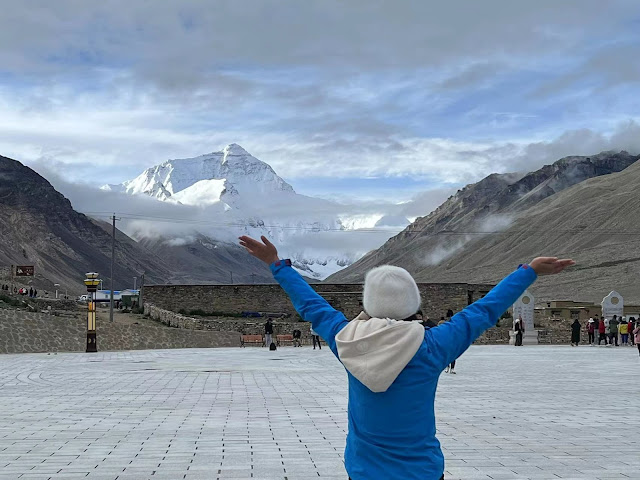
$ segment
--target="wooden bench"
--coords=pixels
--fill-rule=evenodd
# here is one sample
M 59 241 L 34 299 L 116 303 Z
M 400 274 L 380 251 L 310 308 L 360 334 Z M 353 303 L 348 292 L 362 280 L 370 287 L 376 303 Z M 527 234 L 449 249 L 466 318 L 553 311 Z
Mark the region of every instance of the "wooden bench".
M 280 346 L 281 343 L 288 342 L 293 345 L 293 335 L 289 334 L 283 334 L 281 335 L 277 335 L 276 338 L 277 345 Z
M 245 344 L 258 344 L 261 346 L 265 346 L 265 342 L 264 339 L 262 335 L 242 335 L 241 340 L 241 347 L 245 347 Z

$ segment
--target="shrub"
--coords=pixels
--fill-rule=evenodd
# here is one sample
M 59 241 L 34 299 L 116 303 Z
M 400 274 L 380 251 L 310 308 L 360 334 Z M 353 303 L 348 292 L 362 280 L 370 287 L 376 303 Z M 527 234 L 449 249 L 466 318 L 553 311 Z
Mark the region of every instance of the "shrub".
M 14 298 L 6 295 L 0 294 L 0 301 L 1 301 L 9 305 L 16 307 L 20 306 L 21 303 L 20 300 Z

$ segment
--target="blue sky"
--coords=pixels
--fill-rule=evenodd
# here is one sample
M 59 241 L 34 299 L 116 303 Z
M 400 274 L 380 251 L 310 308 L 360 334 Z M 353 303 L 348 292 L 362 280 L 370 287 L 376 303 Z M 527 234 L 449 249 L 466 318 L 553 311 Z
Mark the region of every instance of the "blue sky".
M 640 150 L 640 5 L 635 1 L 568 0 L 562 1 L 512 2 L 507 0 L 398 2 L 332 1 L 173 1 L 153 2 L 60 0 L 55 2 L 4 2 L 0 34 L 0 153 L 42 170 L 53 170 L 68 181 L 93 185 L 119 183 L 166 159 L 188 157 L 219 150 L 225 145 L 236 142 L 270 165 L 302 194 L 367 201 L 404 201 L 421 192 L 438 192 L 424 208 L 429 210 L 456 188 L 495 172 L 531 170 L 569 154 L 590 154 L 607 149 Z

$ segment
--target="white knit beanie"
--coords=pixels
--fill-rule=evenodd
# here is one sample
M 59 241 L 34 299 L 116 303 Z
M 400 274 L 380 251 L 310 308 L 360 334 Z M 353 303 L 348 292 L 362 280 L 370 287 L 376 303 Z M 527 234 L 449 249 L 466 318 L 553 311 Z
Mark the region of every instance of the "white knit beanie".
M 416 283 L 407 270 L 396 266 L 384 265 L 370 270 L 365 277 L 363 297 L 363 304 L 365 312 L 371 317 L 380 318 L 388 318 L 398 320 L 402 320 L 411 316 L 419 310 L 421 302 L 420 293 Z

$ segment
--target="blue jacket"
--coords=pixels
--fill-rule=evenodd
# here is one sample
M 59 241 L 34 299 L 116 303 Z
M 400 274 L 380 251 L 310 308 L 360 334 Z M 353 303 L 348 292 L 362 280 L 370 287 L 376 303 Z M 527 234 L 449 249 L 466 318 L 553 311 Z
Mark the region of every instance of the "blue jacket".
M 352 480 L 439 480 L 444 471 L 444 459 L 436 433 L 434 403 L 438 379 L 444 368 L 463 353 L 485 330 L 495 325 L 499 318 L 537 278 L 533 269 L 524 265 L 503 280 L 484 297 L 452 317 L 451 321 L 425 331 L 424 340 L 415 355 L 385 392 L 374 393 L 347 371 L 349 386 L 348 417 L 348 433 L 345 454 L 345 467 Z M 310 287 L 304 279 L 283 260 L 271 265 L 272 274 L 289 296 L 294 306 L 304 320 L 311 322 L 313 328 L 326 342 L 334 354 L 338 356 L 335 335 L 349 323 L 343 313 L 336 310 Z

